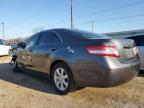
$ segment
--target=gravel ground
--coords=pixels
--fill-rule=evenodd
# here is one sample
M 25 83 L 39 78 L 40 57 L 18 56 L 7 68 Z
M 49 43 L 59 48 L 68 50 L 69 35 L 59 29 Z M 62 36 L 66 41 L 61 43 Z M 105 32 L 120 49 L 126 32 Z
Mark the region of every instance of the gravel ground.
M 13 68 L 7 63 L 10 61 L 10 57 L 0 57 L 0 108 L 144 108 L 144 75 L 140 75 L 128 83 L 122 85 L 117 87 L 111 88 L 86 88 L 73 92 L 72 92 L 65 96 L 61 96 L 57 94 L 56 93 L 51 86 L 51 85 L 48 80 L 36 77 L 24 72 L 14 73 L 12 73 L 11 69 Z

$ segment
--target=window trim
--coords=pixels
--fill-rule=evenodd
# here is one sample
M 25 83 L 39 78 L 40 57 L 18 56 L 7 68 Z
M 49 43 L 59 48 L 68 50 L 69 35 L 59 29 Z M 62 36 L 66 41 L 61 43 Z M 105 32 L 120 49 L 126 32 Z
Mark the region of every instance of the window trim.
M 63 41 L 60 36 L 57 32 L 53 30 L 48 30 L 56 34 L 57 36 L 61 41 L 62 44 L 63 42 Z

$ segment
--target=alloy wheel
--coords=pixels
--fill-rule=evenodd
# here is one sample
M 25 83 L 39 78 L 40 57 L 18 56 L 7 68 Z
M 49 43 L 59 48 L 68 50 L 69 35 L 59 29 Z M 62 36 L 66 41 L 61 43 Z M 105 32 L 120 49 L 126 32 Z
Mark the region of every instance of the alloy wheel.
M 60 67 L 56 69 L 54 73 L 54 81 L 58 89 L 62 90 L 62 91 L 66 90 L 69 84 L 68 80 L 68 76 L 67 72 L 62 68 Z

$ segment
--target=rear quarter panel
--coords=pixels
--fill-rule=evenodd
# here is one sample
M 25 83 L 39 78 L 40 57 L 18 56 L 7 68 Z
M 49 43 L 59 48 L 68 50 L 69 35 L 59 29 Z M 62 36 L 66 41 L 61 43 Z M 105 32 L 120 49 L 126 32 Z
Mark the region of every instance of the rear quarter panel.
M 64 44 L 60 47 L 62 48 L 59 48 L 57 52 L 58 52 L 55 57 L 51 60 L 51 65 L 54 61 L 59 60 L 61 60 L 65 62 L 69 67 L 72 72 L 73 75 L 76 82 L 78 82 L 80 71 L 82 70 L 83 66 L 83 64 L 87 64 L 92 63 L 92 60 L 90 56 L 88 56 L 88 54 L 84 47 L 82 46 L 84 45 L 76 44 Z

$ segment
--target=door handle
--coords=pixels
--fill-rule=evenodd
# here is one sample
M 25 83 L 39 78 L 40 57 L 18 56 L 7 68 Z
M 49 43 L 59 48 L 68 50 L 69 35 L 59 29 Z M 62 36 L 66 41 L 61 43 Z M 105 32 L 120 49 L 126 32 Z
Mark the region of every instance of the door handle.
M 56 48 L 52 48 L 49 50 L 54 51 L 56 50 Z

